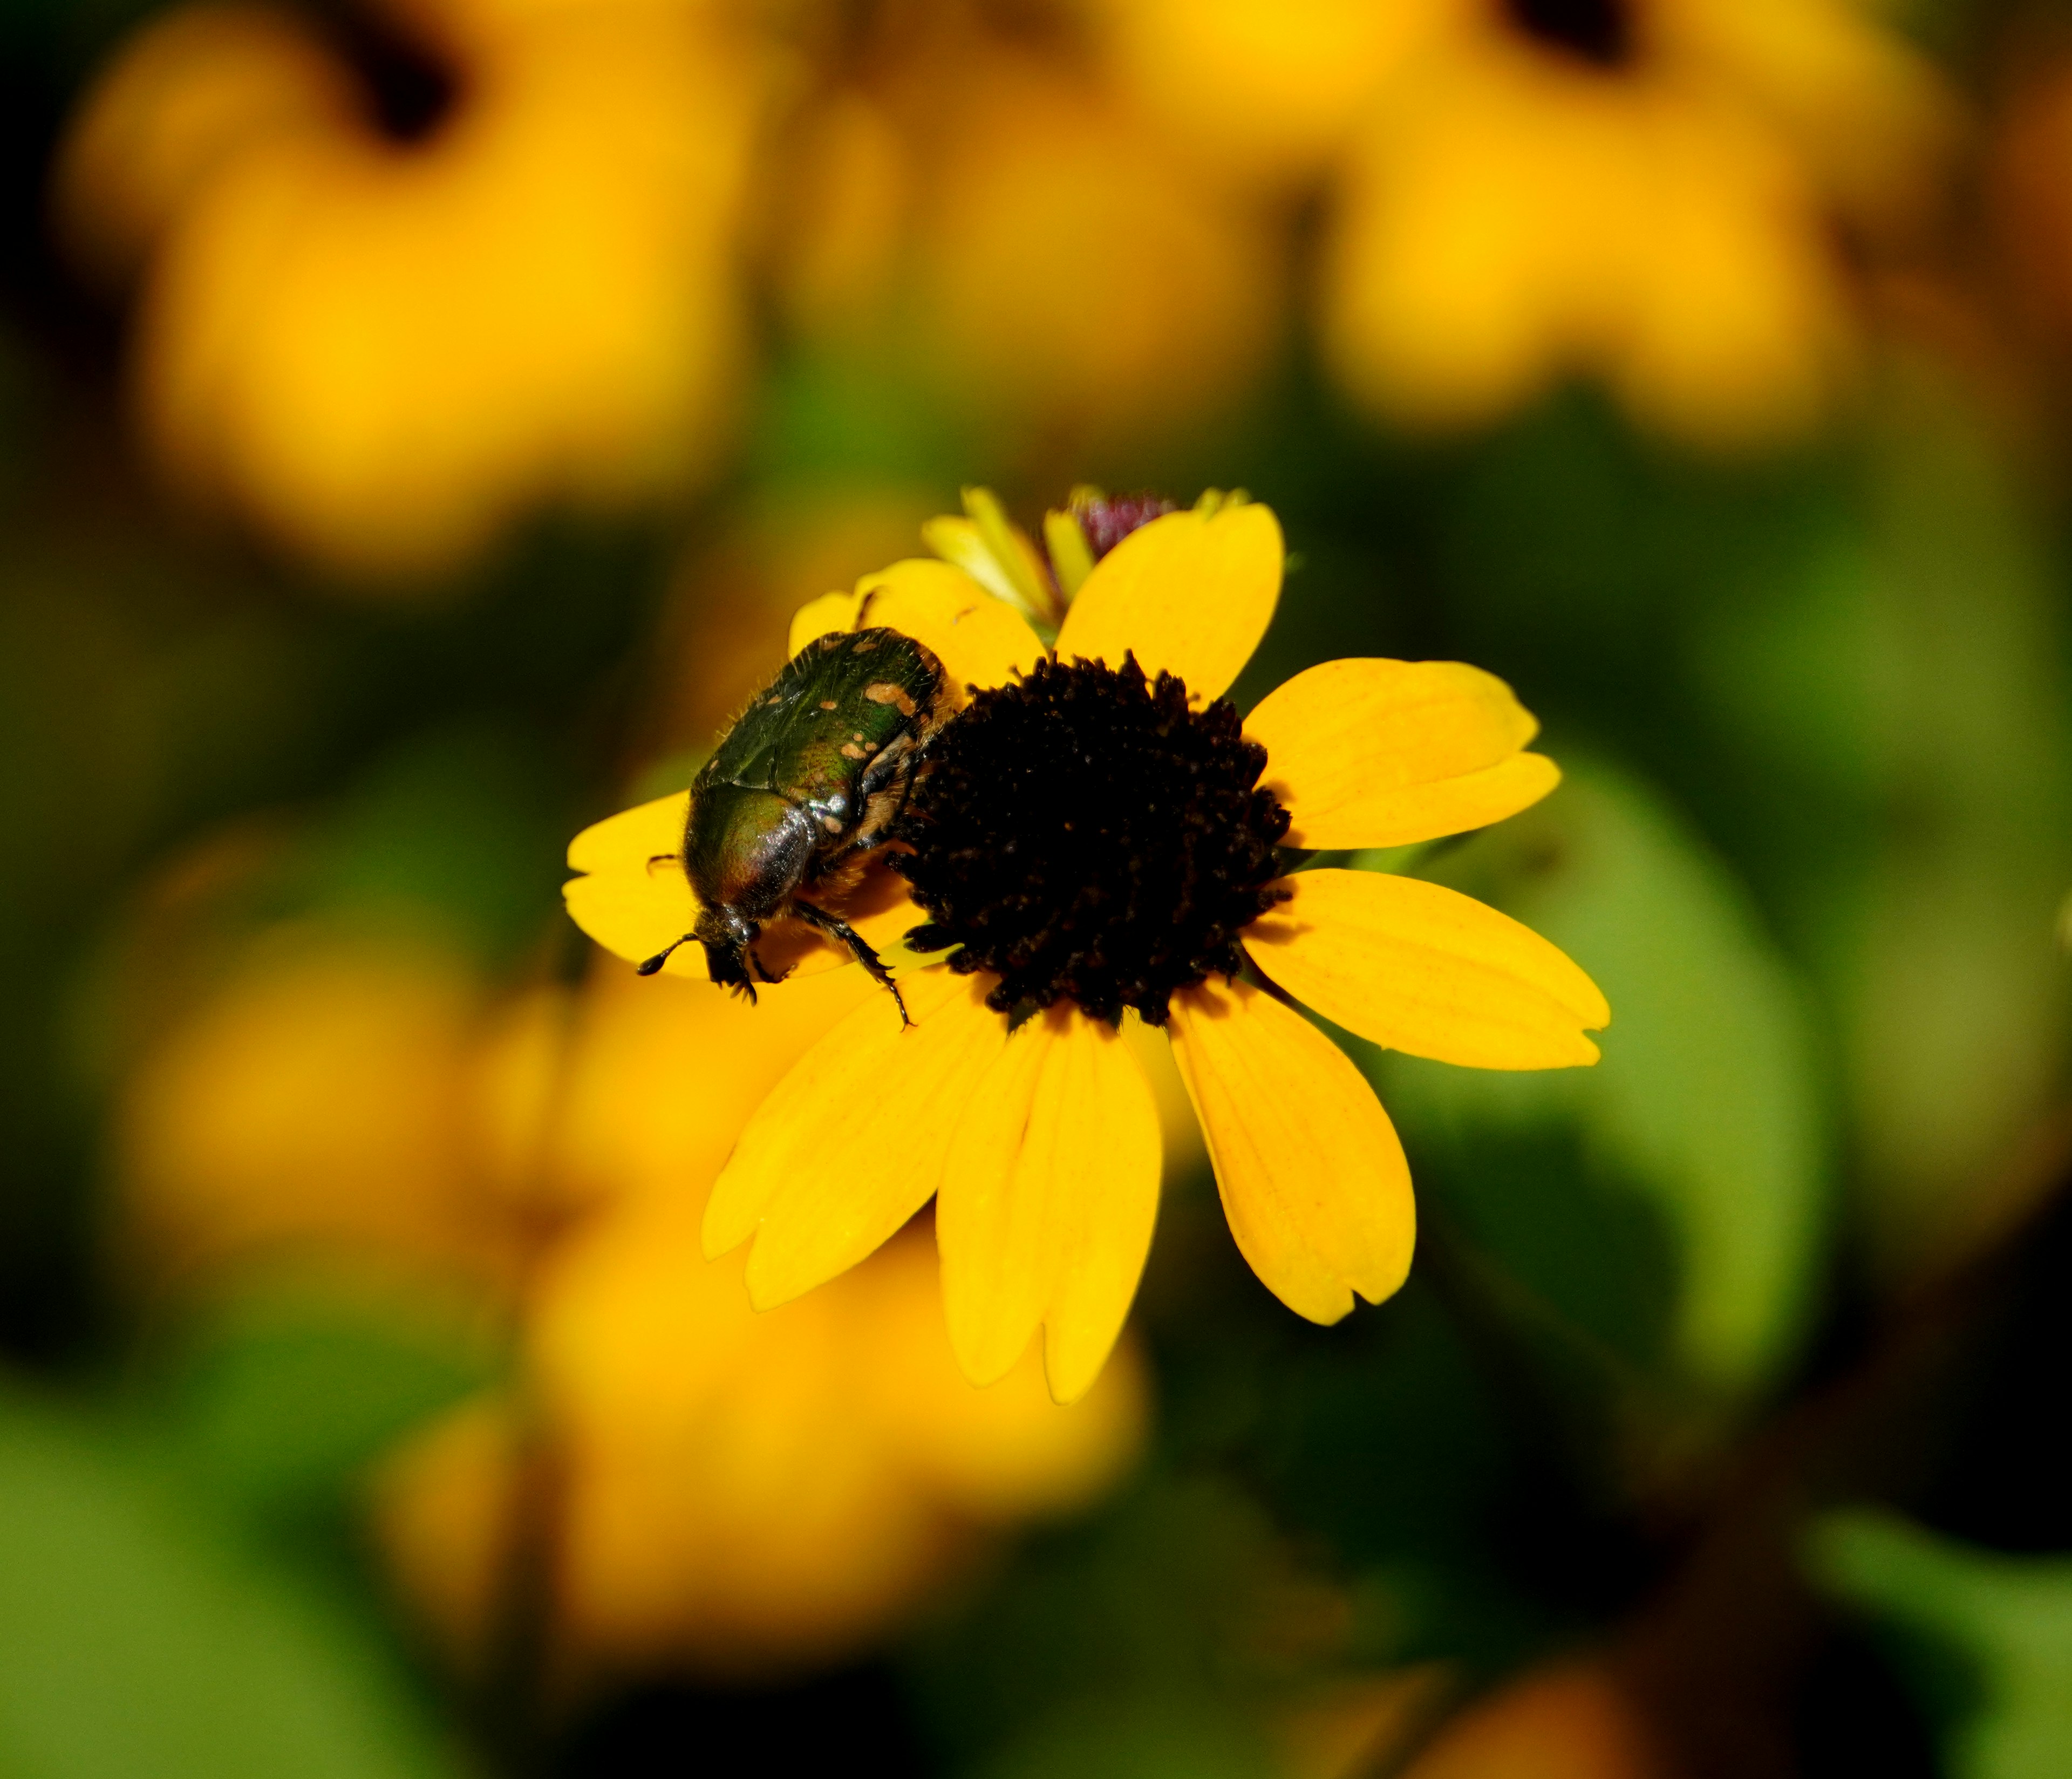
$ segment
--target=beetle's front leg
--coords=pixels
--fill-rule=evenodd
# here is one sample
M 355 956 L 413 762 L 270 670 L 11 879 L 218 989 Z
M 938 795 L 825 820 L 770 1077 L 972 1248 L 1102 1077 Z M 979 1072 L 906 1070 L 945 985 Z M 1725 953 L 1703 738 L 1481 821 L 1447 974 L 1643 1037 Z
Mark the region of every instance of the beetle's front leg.
M 913 1025 L 897 983 L 877 953 L 849 924 L 827 911 L 794 898 L 789 910 L 798 918 L 845 945 L 873 980 L 890 992 L 899 1009 L 903 1027 Z

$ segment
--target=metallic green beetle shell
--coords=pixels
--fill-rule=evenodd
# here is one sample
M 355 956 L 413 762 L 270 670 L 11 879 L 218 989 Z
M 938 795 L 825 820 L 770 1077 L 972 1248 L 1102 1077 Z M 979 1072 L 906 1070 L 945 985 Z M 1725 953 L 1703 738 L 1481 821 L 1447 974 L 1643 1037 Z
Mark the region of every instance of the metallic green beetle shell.
M 741 713 L 693 784 L 682 854 L 687 876 L 702 908 L 695 935 L 705 944 L 713 980 L 750 985 L 754 940 L 766 922 L 791 913 L 832 931 L 817 909 L 793 902 L 855 855 L 878 843 L 900 805 L 922 747 L 948 716 L 948 691 L 939 662 L 923 645 L 894 631 L 879 628 L 826 635 L 806 646 Z

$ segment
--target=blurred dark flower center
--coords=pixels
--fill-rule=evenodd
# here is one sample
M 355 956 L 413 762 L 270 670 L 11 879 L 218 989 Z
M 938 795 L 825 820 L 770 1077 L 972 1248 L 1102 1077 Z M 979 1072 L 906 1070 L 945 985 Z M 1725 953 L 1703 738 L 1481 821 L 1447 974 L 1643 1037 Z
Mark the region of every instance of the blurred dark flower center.
M 1119 670 L 1096 662 L 1042 663 L 1019 682 L 983 691 L 938 737 L 899 833 L 914 852 L 894 861 L 931 920 L 910 936 L 920 951 L 954 948 L 951 968 L 999 976 L 988 1004 L 1003 1013 L 1065 999 L 1112 1025 L 1126 1006 L 1162 1025 L 1174 992 L 1240 968 L 1236 935 L 1281 899 L 1276 849 L 1290 818 L 1270 793 L 1256 787 L 1266 752 L 1243 737 L 1236 709 L 1222 699 L 1192 711 L 1183 682 L 1162 672 L 1153 684 L 1129 656 Z
M 1141 493 L 1120 497 L 1075 495 L 1070 503 L 1070 510 L 1079 522 L 1095 559 L 1104 557 L 1130 533 L 1155 519 L 1178 510 L 1174 503 L 1155 494 Z
M 340 8 L 330 11 L 326 23 L 363 84 L 375 125 L 386 138 L 401 145 L 419 142 L 434 135 L 455 106 L 460 83 L 454 70 L 428 51 L 360 8 Z
M 1616 68 L 1630 61 L 1634 45 L 1630 0 L 1503 0 L 1509 15 L 1519 28 L 1543 43 L 1565 51 L 1600 67 Z

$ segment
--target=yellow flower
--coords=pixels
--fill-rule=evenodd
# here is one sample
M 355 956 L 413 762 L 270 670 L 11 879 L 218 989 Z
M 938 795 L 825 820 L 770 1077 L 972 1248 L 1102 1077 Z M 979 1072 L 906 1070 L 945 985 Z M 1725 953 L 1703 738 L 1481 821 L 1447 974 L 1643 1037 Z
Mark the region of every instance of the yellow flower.
M 508 1095 L 500 1092 L 505 1032 L 479 978 L 450 948 L 422 937 L 297 923 L 268 931 L 147 1050 L 129 1078 L 118 1123 L 119 1171 L 130 1256 L 157 1276 L 269 1256 L 314 1258 L 508 1285 L 517 1269 L 519 1233 L 495 1159 L 508 1151 Z
M 549 1453 L 556 1482 L 547 1536 L 556 1645 L 562 1662 L 585 1674 L 664 1666 L 739 1674 L 826 1659 L 866 1641 L 942 1584 L 987 1530 L 1082 1506 L 1116 1477 L 1141 1444 L 1145 1390 L 1133 1359 L 1069 1412 L 1050 1402 L 1034 1356 L 997 1391 L 975 1392 L 958 1373 L 944 1337 L 934 1267 L 923 1237 L 898 1241 L 824 1292 L 766 1316 L 750 1309 L 738 1259 L 705 1262 L 697 1239 L 704 1194 L 749 1108 L 808 1045 L 878 989 L 858 972 L 820 976 L 758 1007 L 677 984 L 599 979 L 577 1009 L 547 1152 L 549 1169 L 603 1207 L 545 1252 L 527 1299 L 528 1393 L 467 1403 L 397 1456 L 379 1488 L 380 1524 L 405 1583 L 460 1653 L 478 1657 L 492 1640 L 500 1573 L 520 1556 L 528 1438 Z
M 1202 1128 L 1233 1235 L 1260 1277 L 1294 1310 L 1323 1323 L 1395 1291 L 1408 1272 L 1415 1225 L 1407 1165 L 1390 1122 L 1359 1071 L 1284 995 L 1379 1045 L 1470 1066 L 1523 1070 L 1591 1063 L 1609 1009 L 1590 980 L 1558 950 L 1507 917 L 1445 888 L 1407 877 L 1327 868 L 1281 876 L 1280 846 L 1321 850 L 1408 844 L 1472 829 L 1523 809 L 1554 787 L 1558 770 L 1526 747 L 1537 726 L 1499 680 L 1461 664 L 1342 659 L 1308 670 L 1269 695 L 1243 725 L 1221 698 L 1266 631 L 1281 583 L 1282 536 L 1265 507 L 1207 497 L 1195 510 L 1151 518 L 1101 556 L 1075 591 L 1051 653 L 1016 613 L 951 564 L 910 561 L 803 610 L 791 641 L 866 624 L 899 627 L 935 648 L 971 701 L 937 738 L 910 811 L 915 851 L 895 861 L 927 920 L 908 943 L 957 955 L 902 978 L 911 1027 L 886 996 L 872 996 L 805 1055 L 749 1121 L 706 1208 L 704 1246 L 714 1256 L 754 1239 L 746 1278 L 758 1306 L 783 1304 L 845 1271 L 893 1235 L 933 1196 L 952 1342 L 974 1383 L 998 1378 L 1019 1359 L 1040 1324 L 1052 1393 L 1068 1402 L 1091 1385 L 1121 1328 L 1147 1254 L 1156 1210 L 1161 1141 L 1151 1095 L 1117 1028 L 1125 1017 L 1164 1025 Z M 628 959 L 686 931 L 693 904 L 675 862 L 684 803 L 676 798 L 610 819 L 578 838 L 569 906 L 591 935 Z M 915 916 L 895 902 L 874 917 L 888 930 Z
M 824 348 L 896 359 L 902 375 L 961 414 L 990 424 L 1016 454 L 1170 431 L 1227 405 L 1263 364 L 1280 302 L 1281 247 L 1265 218 L 1190 175 L 1166 142 L 1068 64 L 1005 46 L 968 28 L 959 8 L 940 7 L 897 17 L 898 45 L 882 58 L 890 77 L 838 90 L 818 104 L 796 134 L 781 173 L 776 271 L 780 296 L 796 327 Z
M 1845 0 L 1405 0 L 1384 7 L 1345 0 L 1100 0 L 1095 10 L 1120 80 L 1211 166 L 1248 183 L 1284 186 L 1329 171 L 1335 191 L 1324 261 L 1323 325 L 1330 358 L 1350 390 L 1384 414 L 1440 425 L 1485 419 L 1577 369 L 1601 374 L 1642 418 L 1703 443 L 1737 443 L 1799 428 L 1819 411 L 1841 369 L 1852 331 L 1844 265 L 1832 240 L 1836 220 L 1875 234 L 1921 209 L 1930 162 L 1949 133 L 1949 103 L 1924 66 Z
M 137 405 L 147 441 L 172 481 L 195 502 L 251 522 L 324 568 L 358 577 L 409 575 L 453 567 L 537 502 L 614 508 L 675 491 L 712 459 L 742 352 L 734 240 L 759 76 L 753 57 L 695 0 L 399 0 L 372 28 L 391 30 L 451 84 L 443 111 L 382 128 L 370 92 L 313 24 L 261 6 L 200 3 L 156 18 L 116 57 L 75 121 L 60 169 L 59 207 L 79 255 L 109 275 L 142 274 L 135 358 Z
M 748 1112 L 808 1047 L 878 989 L 858 972 L 822 975 L 754 1008 L 689 987 L 601 972 L 582 989 L 498 993 L 450 946 L 407 931 L 306 921 L 265 932 L 144 1047 L 123 1095 L 119 1158 L 127 1252 L 154 1283 L 269 1259 L 452 1295 L 515 1320 L 517 1383 L 453 1410 L 393 1456 L 378 1489 L 378 1521 L 401 1588 L 468 1659 L 486 1653 L 532 1535 L 552 1552 L 551 1632 L 557 1664 L 576 1675 L 659 1667 L 779 1669 L 865 1644 L 944 1584 L 999 1530 L 1084 1504 L 1116 1480 L 1141 1448 L 1147 1391 L 1133 1356 L 1071 1411 L 1050 1401 L 1035 1354 L 997 1391 L 973 1391 L 952 1358 L 925 1239 L 894 1244 L 828 1291 L 769 1316 L 752 1311 L 738 1258 L 708 1264 L 697 1246 L 705 1195 Z M 196 944 L 175 931 L 148 935 L 168 975 L 191 973 Z M 528 1480 L 543 1465 L 558 1481 L 545 1497 Z

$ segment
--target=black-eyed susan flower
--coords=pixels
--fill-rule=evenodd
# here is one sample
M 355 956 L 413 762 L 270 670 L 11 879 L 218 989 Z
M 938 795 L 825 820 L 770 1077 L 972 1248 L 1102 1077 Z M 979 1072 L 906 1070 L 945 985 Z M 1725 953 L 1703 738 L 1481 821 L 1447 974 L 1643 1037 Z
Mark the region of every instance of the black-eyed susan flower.
M 1701 442 L 1739 442 L 1792 430 L 1819 412 L 1846 361 L 1852 334 L 1848 261 L 1835 251 L 1836 225 L 1870 243 L 1923 208 L 1951 108 L 1924 64 L 1849 0 L 1412 0 L 1386 7 L 1339 0 L 1097 0 L 1092 10 L 1120 81 L 1222 177 L 1283 190 L 1322 178 L 1331 189 L 1321 316 L 1330 362 L 1356 398 L 1396 419 L 1454 425 L 1494 416 L 1575 371 L 1601 376 L 1643 420 Z
M 1413 878 L 1337 869 L 1289 872 L 1289 851 L 1406 845 L 1481 827 L 1536 803 L 1559 779 L 1552 762 L 1526 749 L 1537 726 L 1500 680 L 1461 664 L 1342 659 L 1297 675 L 1242 721 L 1223 696 L 1265 633 L 1281 584 L 1282 535 L 1269 509 L 1208 496 L 1194 510 L 1151 516 L 1097 560 L 1061 565 L 1052 585 L 1071 598 L 1051 649 L 1015 610 L 950 563 L 911 561 L 805 608 L 793 627 L 794 650 L 829 631 L 886 624 L 926 641 L 968 698 L 932 745 L 892 861 L 911 899 L 875 917 L 911 927 L 910 947 L 948 955 L 902 976 L 911 1026 L 885 996 L 860 1007 L 803 1058 L 749 1121 L 707 1204 L 703 1243 L 716 1255 L 754 1239 L 746 1277 L 758 1305 L 782 1304 L 845 1271 L 892 1235 L 933 1196 L 951 1340 L 968 1377 L 989 1383 L 1016 1363 L 1040 1325 L 1051 1391 L 1069 1401 L 1091 1385 L 1122 1326 L 1149 1250 L 1158 1192 L 1160 1136 L 1149 1088 L 1119 1033 L 1126 1020 L 1165 1029 L 1201 1124 L 1234 1236 L 1261 1280 L 1298 1313 L 1327 1323 L 1399 1288 L 1410 1263 L 1415 1221 L 1408 1167 L 1396 1135 L 1366 1079 L 1294 1001 L 1382 1046 L 1474 1066 L 1530 1070 L 1592 1063 L 1609 1009 L 1585 972 L 1530 930 L 1462 894 Z M 689 891 L 672 857 L 684 810 L 676 798 L 616 817 L 578 838 L 569 907 L 591 934 L 630 959 L 688 929 Z
M 1170 433 L 1225 409 L 1265 364 L 1281 302 L 1280 234 L 1274 220 L 1194 176 L 1166 139 L 1068 60 L 977 22 L 983 9 L 943 6 L 868 14 L 845 79 L 807 111 L 775 172 L 780 223 L 771 242 L 779 301 L 796 330 L 820 351 L 866 355 L 1019 454 Z
M 737 231 L 765 80 L 756 43 L 697 0 L 401 0 L 338 12 L 413 77 L 388 95 L 309 12 L 205 0 L 154 17 L 121 49 L 88 92 L 63 149 L 57 199 L 66 236 L 90 269 L 138 283 L 134 399 L 146 445 L 179 492 L 328 569 L 365 581 L 451 569 L 537 503 L 613 511 L 675 494 L 715 459 L 744 357 Z

